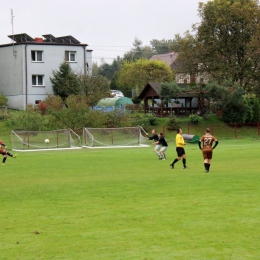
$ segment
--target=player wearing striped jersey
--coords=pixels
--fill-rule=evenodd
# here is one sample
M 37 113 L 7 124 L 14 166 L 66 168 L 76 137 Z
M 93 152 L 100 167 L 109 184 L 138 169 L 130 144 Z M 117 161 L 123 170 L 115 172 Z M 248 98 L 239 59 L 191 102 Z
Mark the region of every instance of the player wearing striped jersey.
M 202 155 L 203 153 L 205 171 L 209 173 L 211 161 L 213 153 L 213 149 L 218 145 L 218 141 L 214 136 L 210 134 L 210 128 L 206 128 L 205 135 L 203 135 L 200 139 L 198 143 L 200 150 L 202 150 Z M 201 142 L 203 145 L 202 149 L 201 147 Z M 214 146 L 212 146 L 213 144 L 213 142 L 215 142 Z

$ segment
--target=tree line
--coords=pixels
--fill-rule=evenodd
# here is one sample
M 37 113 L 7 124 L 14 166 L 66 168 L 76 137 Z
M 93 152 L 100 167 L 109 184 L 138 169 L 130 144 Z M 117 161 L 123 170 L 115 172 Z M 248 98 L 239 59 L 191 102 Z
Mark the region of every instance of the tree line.
M 259 101 L 260 93 L 260 6 L 258 0 L 213 0 L 206 3 L 198 3 L 198 13 L 201 20 L 198 24 L 194 24 L 192 32 L 187 31 L 183 36 L 176 34 L 173 39 L 152 40 L 149 46 L 142 46 L 142 42 L 136 38 L 133 44 L 133 48 L 122 57 L 118 57 L 110 64 L 103 62 L 99 67 L 95 62 L 92 67 L 93 75 L 86 75 L 72 71 L 68 63 L 64 62 L 57 71 L 53 71 L 52 83 L 54 94 L 62 99 L 64 105 L 69 109 L 69 99 L 71 95 L 80 102 L 84 100 L 87 106 L 93 106 L 102 98 L 107 97 L 110 89 L 120 89 L 126 96 L 131 97 L 134 89 L 137 96 L 148 82 L 161 82 L 161 96 L 166 106 L 169 100 L 176 98 L 180 90 L 174 80 L 177 72 L 190 75 L 206 75 L 208 82 L 204 84 L 191 84 L 189 88 L 202 94 L 206 103 L 201 112 L 203 114 L 208 113 L 219 106 L 223 111 L 222 119 L 226 122 L 234 122 L 239 123 L 260 121 Z M 173 70 L 164 62 L 157 60 L 148 60 L 152 55 L 169 53 L 178 52 L 178 57 L 174 64 Z M 40 106 L 44 107 L 44 101 Z

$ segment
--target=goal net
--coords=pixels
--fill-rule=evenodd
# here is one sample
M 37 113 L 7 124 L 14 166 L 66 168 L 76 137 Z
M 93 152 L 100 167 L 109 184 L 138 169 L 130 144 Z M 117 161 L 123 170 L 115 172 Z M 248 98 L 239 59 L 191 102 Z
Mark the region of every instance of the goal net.
M 125 127 L 121 128 L 83 128 L 83 147 L 90 148 L 103 148 L 124 147 L 148 147 L 150 146 L 146 137 L 145 138 L 145 133 L 142 127 Z
M 60 129 L 62 130 L 42 131 L 24 131 L 20 130 L 18 131 L 11 131 L 12 150 L 21 151 L 33 151 L 46 150 L 69 149 L 77 149 L 82 148 L 81 143 L 81 139 L 73 130 L 69 129 Z

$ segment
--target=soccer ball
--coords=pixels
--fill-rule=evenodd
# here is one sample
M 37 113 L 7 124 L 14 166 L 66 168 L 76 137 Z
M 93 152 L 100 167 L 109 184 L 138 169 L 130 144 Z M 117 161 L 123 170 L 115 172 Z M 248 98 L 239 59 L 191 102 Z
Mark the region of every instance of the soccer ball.
M 45 139 L 45 143 L 49 143 L 50 142 L 49 139 Z

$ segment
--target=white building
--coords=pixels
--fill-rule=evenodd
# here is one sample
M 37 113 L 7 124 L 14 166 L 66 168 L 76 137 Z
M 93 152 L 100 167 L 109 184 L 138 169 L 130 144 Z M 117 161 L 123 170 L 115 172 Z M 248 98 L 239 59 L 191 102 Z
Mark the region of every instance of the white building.
M 92 51 L 87 49 L 88 44 L 81 44 L 78 40 L 71 36 L 55 37 L 50 34 L 37 38 L 33 38 L 26 34 L 18 34 L 7 36 L 13 40 L 13 43 L 0 45 L 0 90 L 8 99 L 8 107 L 14 109 L 25 110 L 28 104 L 37 104 L 46 98 L 47 94 L 53 94 L 52 86 L 50 81 L 50 77 L 53 77 L 53 71 L 58 70 L 60 65 L 64 60 L 69 63 L 73 71 L 76 73 L 92 74 Z

